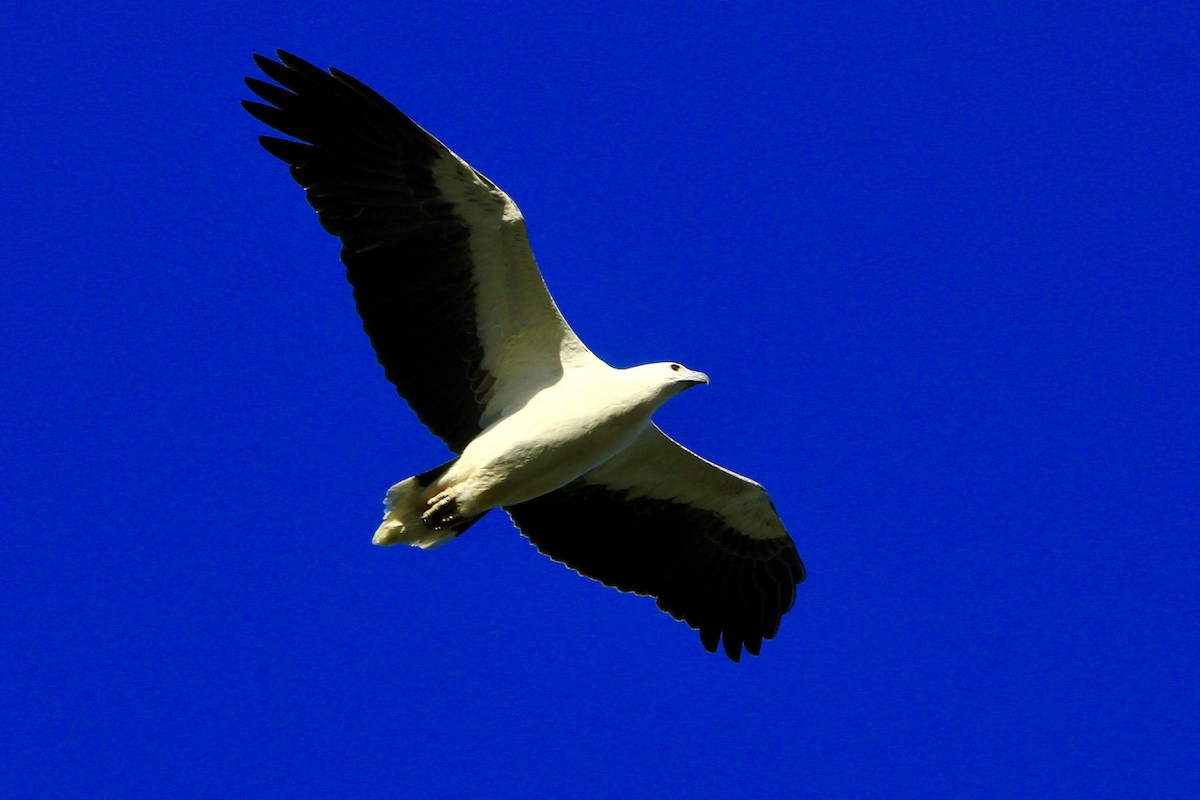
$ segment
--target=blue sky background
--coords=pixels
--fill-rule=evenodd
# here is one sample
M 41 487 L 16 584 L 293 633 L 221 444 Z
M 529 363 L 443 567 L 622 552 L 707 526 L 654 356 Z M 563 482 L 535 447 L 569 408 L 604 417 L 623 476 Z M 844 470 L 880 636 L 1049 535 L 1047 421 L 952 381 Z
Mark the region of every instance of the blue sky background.
M 1179 797 L 1200 794 L 1197 686 L 1200 354 L 1200 13 L 1194 3 L 610 3 L 212 4 L 7 8 L 2 103 L 0 450 L 3 578 L 0 588 L 0 795 L 7 797 Z M 355 315 L 336 250 L 282 167 L 254 142 L 264 128 L 239 108 L 252 55 L 279 46 L 370 83 L 508 191 L 523 208 L 546 280 L 579 335 L 610 364 L 677 359 L 714 378 L 661 411 L 660 425 L 695 450 L 767 485 L 810 572 L 776 640 L 738 666 L 704 652 L 695 634 L 639 599 L 587 582 L 537 554 L 498 513 L 437 553 L 370 546 L 386 487 L 447 457 L 386 384 Z

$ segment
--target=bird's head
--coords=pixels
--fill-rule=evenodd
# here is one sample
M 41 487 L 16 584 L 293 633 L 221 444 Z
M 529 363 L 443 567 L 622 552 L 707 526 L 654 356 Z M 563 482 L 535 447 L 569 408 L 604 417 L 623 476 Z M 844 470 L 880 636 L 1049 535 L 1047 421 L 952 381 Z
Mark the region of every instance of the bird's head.
M 692 370 L 676 362 L 660 362 L 638 366 L 627 371 L 642 387 L 642 391 L 648 391 L 655 406 L 690 387 L 709 383 L 709 377 L 703 373 Z
M 671 385 L 679 387 L 679 391 L 694 386 L 709 383 L 709 377 L 704 373 L 692 370 L 676 362 L 665 362 L 651 365 L 658 368 Z

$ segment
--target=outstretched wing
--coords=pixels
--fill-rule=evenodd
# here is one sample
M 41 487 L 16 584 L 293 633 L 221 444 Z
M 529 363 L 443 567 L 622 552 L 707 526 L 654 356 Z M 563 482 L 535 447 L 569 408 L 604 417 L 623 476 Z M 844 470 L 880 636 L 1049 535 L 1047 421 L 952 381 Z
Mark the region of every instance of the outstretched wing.
M 805 579 L 805 569 L 765 490 L 755 482 L 717 466 L 688 451 L 652 425 L 624 452 L 560 490 L 506 509 L 517 526 L 541 552 L 584 575 L 621 590 L 656 597 L 659 608 L 698 630 L 704 647 L 714 653 L 720 640 L 729 659 L 739 660 L 742 648 L 757 656 L 762 640 L 775 637 L 782 617 L 794 603 L 796 586 Z
M 271 105 L 248 101 L 242 104 L 253 116 L 298 141 L 265 136 L 259 140 L 270 153 L 291 165 L 291 175 L 304 189 L 324 228 L 342 240 L 341 254 L 364 326 L 386 375 L 424 423 L 458 453 L 486 426 L 561 377 L 563 370 L 598 362 L 568 327 L 548 293 L 532 255 L 521 213 L 507 195 L 366 85 L 336 70 L 325 71 L 279 50 L 279 63 L 256 55 L 256 64 L 279 86 L 247 77 L 249 89 Z

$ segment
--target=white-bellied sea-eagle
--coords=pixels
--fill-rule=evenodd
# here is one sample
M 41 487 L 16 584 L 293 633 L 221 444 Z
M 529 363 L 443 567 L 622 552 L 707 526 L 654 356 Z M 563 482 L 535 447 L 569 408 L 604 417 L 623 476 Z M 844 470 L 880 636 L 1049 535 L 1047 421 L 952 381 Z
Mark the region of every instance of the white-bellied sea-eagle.
M 457 455 L 453 460 L 392 486 L 374 542 L 433 548 L 459 535 L 490 510 L 501 506 L 539 551 L 588 577 L 623 591 L 656 597 L 658 608 L 698 629 L 703 646 L 714 653 L 719 643 L 735 662 L 743 649 L 757 656 L 763 639 L 773 638 L 806 573 L 793 543 L 761 485 L 700 458 L 664 435 L 650 417 L 668 398 L 709 379 L 677 363 L 656 363 L 616 370 L 597 357 L 572 332 L 549 295 L 532 255 L 522 215 L 507 195 L 366 85 L 335 69 L 325 71 L 280 50 L 278 62 L 256 55 L 256 63 L 277 85 L 247 77 L 247 85 L 268 104 L 243 101 L 250 114 L 293 139 L 259 137 L 265 150 L 287 163 L 327 231 L 341 239 L 341 254 L 364 327 L 387 377 L 423 423 Z

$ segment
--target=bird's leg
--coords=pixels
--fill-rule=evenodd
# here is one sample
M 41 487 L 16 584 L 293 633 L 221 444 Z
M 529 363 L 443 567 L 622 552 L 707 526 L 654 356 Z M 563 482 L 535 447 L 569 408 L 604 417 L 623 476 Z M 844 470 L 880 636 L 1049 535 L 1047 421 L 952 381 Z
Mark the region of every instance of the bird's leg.
M 449 490 L 445 490 L 432 498 L 426 510 L 422 515 L 422 521 L 426 527 L 435 531 L 448 529 L 456 526 L 464 521 L 459 511 L 456 498 Z

